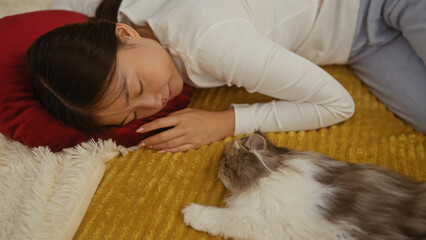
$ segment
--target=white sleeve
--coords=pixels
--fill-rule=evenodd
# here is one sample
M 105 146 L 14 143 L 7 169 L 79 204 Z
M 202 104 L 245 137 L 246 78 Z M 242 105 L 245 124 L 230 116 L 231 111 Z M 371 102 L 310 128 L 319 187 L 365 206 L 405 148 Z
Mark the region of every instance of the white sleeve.
M 258 32 L 256 28 L 247 20 L 242 19 L 217 24 L 211 27 L 200 36 L 194 40 L 192 55 L 196 61 L 191 70 L 197 75 L 209 74 L 219 80 L 224 81 L 230 86 L 234 85 L 245 88 L 249 92 L 257 92 L 279 99 L 268 103 L 249 104 L 234 104 L 235 116 L 235 135 L 244 133 L 248 133 L 258 129 L 265 132 L 276 131 L 291 131 L 315 129 L 332 125 L 350 118 L 354 112 L 354 102 L 349 94 L 335 79 L 322 69 L 311 62 L 268 39 Z

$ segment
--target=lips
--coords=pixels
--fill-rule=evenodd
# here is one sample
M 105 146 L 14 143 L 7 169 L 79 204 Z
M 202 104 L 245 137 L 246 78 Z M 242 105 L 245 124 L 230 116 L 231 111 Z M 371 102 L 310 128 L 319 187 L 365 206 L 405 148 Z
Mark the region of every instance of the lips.
M 167 84 L 169 85 L 169 100 L 173 99 L 175 97 L 174 94 L 174 89 L 172 85 L 170 84 L 172 83 Z
M 162 100 L 162 103 L 163 107 L 166 106 L 169 101 L 173 98 L 174 98 L 174 91 L 173 87 L 169 82 L 168 84 L 168 97 Z

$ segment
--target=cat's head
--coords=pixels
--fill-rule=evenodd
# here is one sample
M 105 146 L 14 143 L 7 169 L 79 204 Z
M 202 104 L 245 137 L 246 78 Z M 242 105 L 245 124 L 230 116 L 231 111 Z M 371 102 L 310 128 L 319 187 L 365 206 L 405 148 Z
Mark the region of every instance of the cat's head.
M 286 148 L 279 148 L 270 143 L 266 137 L 260 133 L 256 132 L 250 136 L 238 139 L 228 144 L 220 161 L 218 175 L 226 187 L 232 191 L 242 191 L 255 184 L 260 178 L 268 176 L 271 173 L 277 170 L 283 159 L 283 154 L 287 154 L 291 151 Z

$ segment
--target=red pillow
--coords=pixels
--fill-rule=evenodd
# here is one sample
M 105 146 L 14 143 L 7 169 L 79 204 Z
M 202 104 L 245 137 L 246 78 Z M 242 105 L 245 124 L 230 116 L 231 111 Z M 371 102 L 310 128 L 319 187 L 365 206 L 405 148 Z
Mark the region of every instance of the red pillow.
M 74 146 L 91 138 L 87 133 L 77 130 L 51 115 L 37 100 L 33 92 L 28 71 L 25 64 L 25 52 L 38 37 L 51 30 L 66 24 L 86 21 L 87 17 L 79 13 L 59 10 L 48 10 L 21 14 L 7 17 L 0 19 L 0 119 L 0 132 L 12 139 L 23 143 L 30 147 L 47 146 L 53 151 L 59 151 L 65 148 Z M 142 124 L 167 115 L 171 112 L 184 108 L 190 101 L 193 89 L 185 85 L 181 94 L 168 103 L 166 107 L 154 116 L 140 120 L 136 120 L 124 126 L 112 127 L 103 135 L 98 138 L 113 139 L 120 145 L 129 146 L 136 145 L 140 140 L 155 133 L 139 134 L 134 131 Z

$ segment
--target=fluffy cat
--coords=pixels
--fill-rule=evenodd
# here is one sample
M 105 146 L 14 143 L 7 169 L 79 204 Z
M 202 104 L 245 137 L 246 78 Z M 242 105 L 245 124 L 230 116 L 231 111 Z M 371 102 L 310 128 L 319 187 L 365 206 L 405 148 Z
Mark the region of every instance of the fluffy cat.
M 426 239 L 426 183 L 415 182 L 399 174 L 366 164 L 349 164 L 337 161 L 315 152 L 304 152 L 273 146 L 260 132 L 250 136 L 237 140 L 227 146 L 219 165 L 219 177 L 232 194 L 226 201 L 228 206 L 221 208 L 191 204 L 182 210 L 185 224 L 201 231 L 205 231 L 213 235 L 220 235 L 226 238 L 266 240 L 270 239 L 315 240 L 323 239 L 332 240 L 336 239 L 379 240 L 417 240 Z

